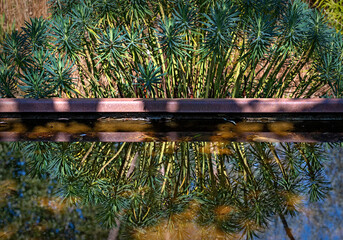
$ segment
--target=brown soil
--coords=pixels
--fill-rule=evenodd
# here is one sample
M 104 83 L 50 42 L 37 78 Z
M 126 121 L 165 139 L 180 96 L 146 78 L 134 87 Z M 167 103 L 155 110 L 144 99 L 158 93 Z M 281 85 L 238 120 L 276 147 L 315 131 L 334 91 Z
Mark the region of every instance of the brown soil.
M 27 22 L 30 18 L 43 16 L 45 19 L 48 15 L 48 0 L 0 0 L 0 17 L 5 16 L 3 27 L 5 30 L 12 29 L 13 23 L 15 24 L 14 26 L 18 31 L 24 24 L 26 20 Z

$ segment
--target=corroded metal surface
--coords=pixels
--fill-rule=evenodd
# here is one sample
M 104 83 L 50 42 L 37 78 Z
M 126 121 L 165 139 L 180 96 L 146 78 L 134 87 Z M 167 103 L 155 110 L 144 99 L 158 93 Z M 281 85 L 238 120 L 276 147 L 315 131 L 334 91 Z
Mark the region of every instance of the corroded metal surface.
M 80 112 L 85 113 L 180 113 L 343 113 L 343 99 L 249 99 L 155 99 L 96 99 L 65 99 L 55 98 L 53 99 L 42 99 L 38 100 L 30 99 L 0 99 L 0 113 L 37 113 L 41 112 L 52 113 L 76 113 Z

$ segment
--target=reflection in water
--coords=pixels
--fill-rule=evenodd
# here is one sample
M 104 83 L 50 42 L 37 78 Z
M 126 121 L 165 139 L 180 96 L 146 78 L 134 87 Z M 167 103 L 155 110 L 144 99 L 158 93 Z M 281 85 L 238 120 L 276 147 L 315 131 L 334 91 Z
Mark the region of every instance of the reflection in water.
M 302 211 L 304 206 L 325 198 L 330 191 L 330 184 L 324 172 L 324 163 L 327 158 L 325 151 L 327 144 L 283 143 L 198 142 L 128 143 L 54 143 L 27 142 L 15 144 L 26 157 L 32 173 L 39 176 L 47 174 L 61 183 L 60 196 L 72 202 L 99 206 L 98 213 L 100 222 L 120 236 L 119 239 L 224 239 L 251 238 L 268 229 L 272 219 L 276 217 L 281 220 L 284 230 L 289 238 L 293 240 L 293 230 L 289 227 L 288 216 L 293 216 Z M 54 205 L 56 210 L 60 205 Z
M 40 178 L 27 176 L 28 168 L 25 156 L 19 151 L 15 151 L 9 143 L 2 143 L 0 146 L 0 239 L 20 240 L 33 239 L 63 239 L 67 240 L 78 239 L 106 239 L 108 234 L 108 230 L 97 227 L 98 223 L 94 215 L 94 207 L 69 205 L 64 202 L 55 194 L 59 186 L 56 179 L 49 178 L 45 175 L 41 175 Z
M 84 141 L 115 142 L 152 142 L 185 141 L 204 141 L 221 142 L 225 141 L 244 142 L 315 142 L 341 142 L 343 139 L 343 121 L 337 120 L 333 121 L 325 120 L 302 120 L 300 119 L 290 122 L 278 119 L 267 119 L 253 118 L 230 120 L 223 117 L 211 120 L 198 118 L 191 119 L 185 118 L 146 118 L 110 118 L 88 119 L 61 119 L 57 120 L 39 119 L 0 118 L 0 141 L 21 141 L 25 140 L 34 141 L 50 141 L 61 142 Z
M 3 204 L 8 196 L 9 196 L 15 192 L 17 187 L 15 181 L 11 179 L 12 180 L 4 180 L 0 181 L 0 204 Z

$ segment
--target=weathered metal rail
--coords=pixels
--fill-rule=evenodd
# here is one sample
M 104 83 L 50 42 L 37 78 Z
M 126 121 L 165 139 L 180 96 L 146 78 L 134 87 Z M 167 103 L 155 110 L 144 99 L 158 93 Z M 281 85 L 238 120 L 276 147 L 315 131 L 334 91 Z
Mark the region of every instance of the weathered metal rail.
M 0 99 L 0 141 L 36 140 L 41 141 L 163 141 L 280 141 L 311 142 L 322 141 L 335 142 L 343 140 L 343 99 L 155 99 L 43 99 L 39 100 L 29 99 Z
M 155 99 L 137 99 L 133 98 L 119 99 L 70 99 L 54 98 L 52 99 L 42 99 L 38 100 L 32 99 L 0 99 L 0 113 L 51 113 L 126 113 L 196 113 L 288 113 L 343 113 L 343 99 L 325 99 L 321 98 L 309 99 L 241 99 Z

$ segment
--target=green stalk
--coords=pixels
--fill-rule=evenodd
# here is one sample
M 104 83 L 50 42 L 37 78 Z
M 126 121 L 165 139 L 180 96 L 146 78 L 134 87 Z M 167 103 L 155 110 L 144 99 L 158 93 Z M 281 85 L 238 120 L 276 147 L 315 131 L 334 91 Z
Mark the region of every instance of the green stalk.
M 207 161 L 205 162 L 207 162 L 210 176 L 211 185 L 213 190 L 217 189 L 216 188 L 216 178 L 214 174 L 213 164 L 212 162 L 212 158 L 210 153 L 204 155 L 207 157 Z M 204 142 L 205 146 L 206 147 L 208 143 Z
M 237 58 L 236 63 L 227 78 L 227 79 L 231 79 L 235 73 L 235 76 L 233 80 L 234 84 L 234 87 L 232 91 L 231 95 L 233 98 L 241 96 L 240 95 L 239 89 L 241 88 L 241 77 L 244 73 L 248 65 L 248 63 L 247 62 L 243 70 L 242 68 L 243 60 L 245 59 L 242 57 L 246 54 L 244 54 L 245 46 L 245 42 L 243 38 L 242 42 L 243 41 L 241 48 L 241 50 L 239 55 Z M 238 66 L 238 68 L 237 72 L 234 70 L 237 68 Z
M 270 79 L 275 79 L 276 75 L 280 72 L 280 70 L 284 64 L 287 59 L 288 50 L 282 55 L 282 59 L 281 56 L 274 57 L 274 60 L 269 65 L 267 69 L 259 80 L 258 85 L 255 90 L 253 96 L 260 96 L 258 95 L 262 92 L 264 84 L 266 84 L 265 80 L 267 79 L 272 80 Z M 277 67 L 271 73 L 272 68 L 278 63 Z M 279 61 L 281 57 L 281 61 L 279 63 Z
M 181 164 L 179 168 L 179 172 L 177 178 L 174 188 L 174 198 L 178 197 L 177 196 L 179 187 L 181 188 L 183 186 L 180 186 L 180 180 L 182 176 L 182 170 L 184 163 L 184 159 L 183 150 L 182 146 L 183 146 L 181 142 L 181 158 L 180 160 Z
M 166 144 L 166 142 L 163 142 L 161 147 L 160 156 L 159 157 L 158 164 L 161 165 L 162 163 L 163 158 Z
M 214 67 L 215 68 L 216 55 L 214 55 L 213 57 L 212 55 L 212 59 L 210 65 L 210 66 L 207 71 L 206 83 L 205 98 L 208 98 L 209 96 L 210 81 L 212 81 L 213 84 L 213 77 L 215 71 Z
M 126 155 L 120 167 L 116 180 L 117 184 L 121 178 L 123 173 L 123 169 L 124 170 L 126 166 L 128 161 L 129 161 L 131 155 L 131 151 L 133 146 L 133 143 L 130 143 L 126 153 Z
M 113 94 L 115 92 L 115 88 L 113 86 L 110 78 L 106 72 L 105 71 L 105 76 L 107 80 L 109 86 Z M 119 91 L 122 98 L 124 97 L 122 93 Z
M 203 177 L 201 169 L 200 156 L 200 152 L 199 145 L 202 143 L 197 144 L 193 143 L 193 147 L 195 150 L 195 156 L 197 176 L 196 176 L 199 180 L 200 190 L 202 190 L 203 182 Z
M 79 79 L 81 83 L 83 89 L 85 93 L 85 97 L 89 98 L 90 97 L 89 92 L 90 91 L 86 88 L 86 84 L 83 77 L 82 76 L 81 71 L 79 70 L 79 75 L 80 77 Z M 78 69 L 81 69 L 79 67 L 78 67 Z
M 175 157 L 174 153 L 167 162 L 166 170 L 165 172 L 163 184 L 161 189 L 161 193 L 163 193 L 165 189 L 166 184 L 168 177 L 170 169 L 171 163 L 170 165 L 170 161 L 172 163 L 174 163 Z M 172 142 L 172 147 L 174 150 L 175 144 L 175 142 Z
M 250 169 L 248 161 L 245 154 L 244 153 L 244 147 L 242 143 L 233 143 L 233 145 L 238 155 L 238 158 L 241 162 L 241 164 L 243 168 L 244 173 L 244 177 L 245 181 L 249 180 L 250 181 L 256 186 L 257 183 L 256 182 L 255 178 L 252 173 L 251 169 Z
M 248 75 L 244 80 L 244 84 L 243 91 L 244 97 L 251 97 L 250 95 L 253 91 L 253 85 L 255 77 L 255 72 L 258 62 L 257 60 L 254 64 L 251 64 L 251 68 Z M 248 84 L 249 82 L 249 86 L 247 89 Z
M 295 75 L 303 68 L 305 64 L 307 64 L 314 51 L 315 47 L 314 43 L 312 43 L 310 48 L 309 49 L 306 53 L 305 56 L 306 56 L 305 58 L 301 57 L 297 63 L 290 69 L 284 73 L 280 80 L 280 81 L 284 81 L 290 77 L 291 75 L 293 79 L 294 74 Z
M 212 97 L 218 98 L 220 97 L 221 85 L 223 77 L 223 70 L 225 67 L 227 62 L 227 58 L 225 57 L 219 62 L 219 66 L 217 67 L 217 71 L 215 77 L 214 92 L 214 96 Z
M 200 66 L 199 76 L 197 78 L 196 83 L 194 88 L 196 93 L 195 97 L 198 98 L 203 96 L 202 86 L 205 85 L 205 61 L 201 61 Z M 199 80 L 202 79 L 202 81 Z
M 276 151 L 275 150 L 275 146 L 270 143 L 268 143 L 269 148 L 271 151 L 274 158 L 274 159 L 278 165 L 282 173 L 284 179 L 288 179 L 287 178 L 286 172 L 283 166 L 279 157 L 278 156 Z
M 238 72 L 237 70 L 236 75 L 234 81 L 234 87 L 232 91 L 232 97 L 235 98 L 240 96 L 240 92 L 239 90 L 241 87 L 241 81 L 240 81 L 242 74 L 245 71 L 242 71 L 241 67 L 241 63 L 238 63 Z
M 114 156 L 101 168 L 97 175 L 98 177 L 101 173 L 106 167 L 107 166 L 118 156 L 119 156 L 119 155 L 123 149 L 126 143 L 124 142 L 121 146 L 120 148 Z

